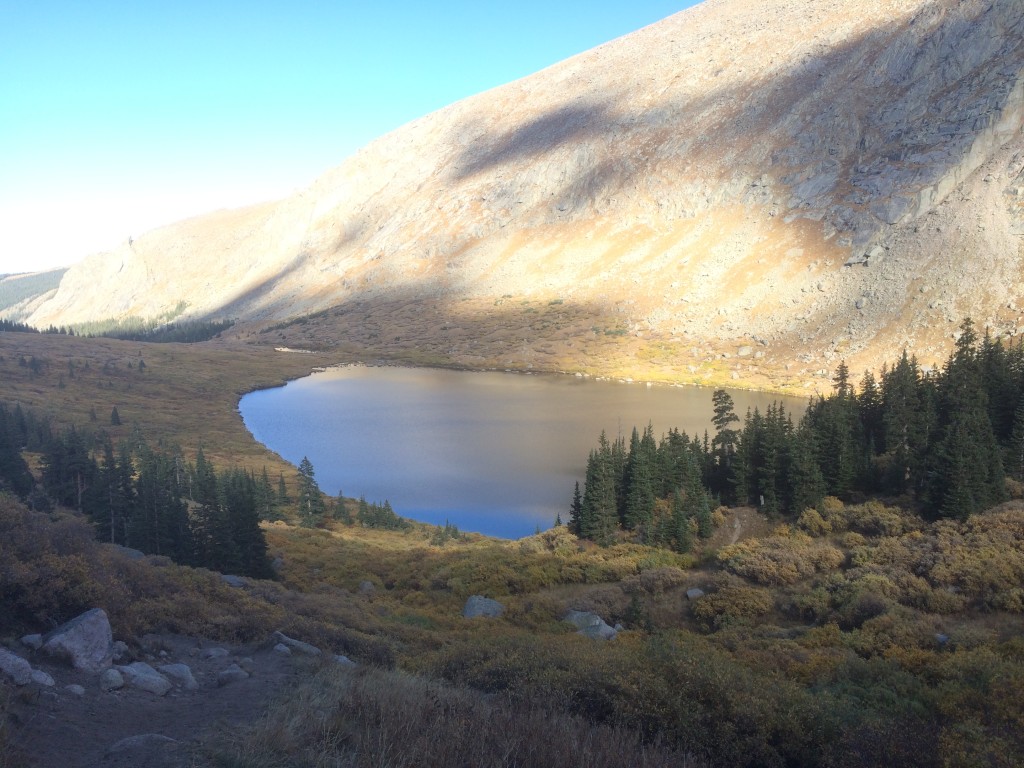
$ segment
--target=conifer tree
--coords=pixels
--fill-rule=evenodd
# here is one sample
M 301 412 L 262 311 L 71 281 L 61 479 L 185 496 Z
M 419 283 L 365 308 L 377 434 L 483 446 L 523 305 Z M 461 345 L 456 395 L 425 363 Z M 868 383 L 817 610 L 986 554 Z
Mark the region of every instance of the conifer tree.
M 304 526 L 312 527 L 319 523 L 325 512 L 325 504 L 319 487 L 315 479 L 315 472 L 313 466 L 308 457 L 303 457 L 298 469 L 298 480 L 299 492 L 298 499 L 300 519 Z

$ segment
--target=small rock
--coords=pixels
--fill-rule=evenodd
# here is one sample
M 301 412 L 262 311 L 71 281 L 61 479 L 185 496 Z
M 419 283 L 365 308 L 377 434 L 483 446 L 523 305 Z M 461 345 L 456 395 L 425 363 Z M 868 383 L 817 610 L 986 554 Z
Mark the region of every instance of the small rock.
M 69 661 L 74 668 L 88 672 L 100 672 L 110 667 L 112 660 L 111 646 L 112 640 L 110 624 L 106 614 L 102 609 L 97 608 L 86 612 L 66 623 L 44 637 L 41 650 L 48 655 Z
M 207 648 L 202 651 L 201 656 L 204 659 L 212 659 L 229 657 L 230 653 L 227 649 L 216 647 L 214 648 Z
M 0 671 L 6 676 L 16 685 L 21 686 L 26 685 L 32 681 L 33 671 L 29 662 L 19 656 L 0 647 Z
M 237 663 L 240 667 L 250 675 L 254 674 L 256 666 L 252 658 L 245 657 L 240 659 Z
M 33 669 L 31 672 L 31 681 L 37 685 L 48 687 L 52 687 L 55 685 L 55 681 L 50 675 L 43 671 L 38 669 Z
M 321 655 L 320 649 L 308 643 L 288 637 L 279 631 L 274 631 L 273 637 L 277 642 L 287 646 L 293 651 L 308 655 L 317 656 Z
M 104 671 L 101 675 L 99 681 L 100 688 L 105 691 L 117 690 L 122 688 L 125 683 L 123 675 L 116 669 L 112 668 Z
M 364 580 L 360 582 L 358 589 L 359 594 L 366 596 L 371 596 L 377 591 L 374 583 L 368 580 Z
M 702 597 L 706 594 L 702 589 L 698 588 L 691 588 L 686 591 L 686 596 L 688 600 L 695 600 Z
M 504 606 L 496 600 L 479 595 L 474 595 L 469 597 L 464 607 L 462 614 L 464 618 L 475 618 L 479 617 L 496 618 L 501 616 L 504 611 Z
M 176 663 L 172 664 L 166 664 L 159 667 L 159 671 L 186 690 L 190 691 L 199 690 L 199 685 L 194 678 L 191 668 L 187 665 L 183 663 Z
M 948 635 L 941 633 L 936 633 L 935 636 L 936 642 L 941 646 L 947 645 L 950 639 Z
M 237 681 L 248 679 L 251 676 L 237 664 L 234 664 L 217 674 L 217 685 L 221 687 Z
M 334 661 L 339 664 L 345 666 L 357 666 L 355 662 L 350 659 L 346 656 L 342 655 L 334 655 Z
M 85 689 L 83 686 L 76 684 L 70 684 L 65 686 L 65 690 L 69 693 L 76 696 L 83 696 L 85 693 Z
M 285 656 L 291 656 L 291 651 L 287 646 L 282 643 L 278 643 L 274 646 L 273 651 Z
M 749 356 L 754 352 L 751 346 L 746 345 L 738 348 L 737 356 L 741 357 L 745 357 Z
M 245 578 L 236 575 L 222 574 L 221 577 L 222 581 L 231 587 L 240 588 L 247 586 L 247 581 Z
M 124 660 L 129 655 L 129 648 L 125 642 L 120 640 L 112 642 L 111 651 L 113 661 L 118 662 Z
M 33 650 L 39 650 L 42 646 L 42 635 L 38 634 L 31 634 L 23 636 L 20 640 L 20 642 L 27 647 L 31 648 Z

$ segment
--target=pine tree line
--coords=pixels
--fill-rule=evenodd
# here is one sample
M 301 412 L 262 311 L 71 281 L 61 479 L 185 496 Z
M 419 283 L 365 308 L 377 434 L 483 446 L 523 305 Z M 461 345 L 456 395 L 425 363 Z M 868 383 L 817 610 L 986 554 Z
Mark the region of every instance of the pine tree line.
M 570 526 L 578 535 L 606 543 L 620 530 L 632 531 L 642 541 L 686 551 L 694 534 L 710 533 L 710 509 L 718 503 L 755 505 L 770 515 L 797 515 L 829 495 L 848 499 L 857 495 L 891 495 L 903 497 L 929 517 L 965 518 L 1005 499 L 1007 476 L 1024 482 L 1024 345 L 1007 346 L 987 334 L 979 340 L 970 319 L 964 321 L 954 348 L 942 370 L 926 372 L 907 352 L 878 379 L 866 372 L 859 389 L 853 386 L 845 363 L 838 365 L 831 394 L 814 398 L 798 421 L 779 403 L 747 413 L 740 430 L 729 393 L 719 389 L 713 394 L 715 437 L 700 440 L 672 431 L 656 445 L 652 427 L 632 434 L 628 447 L 622 437 L 611 443 L 603 433 L 588 460 L 583 492 L 577 483 L 570 509 Z
M 194 463 L 186 462 L 180 451 L 149 447 L 137 429 L 130 440 L 116 447 L 104 432 L 95 439 L 72 427 L 56 435 L 47 421 L 16 405 L 13 409 L 0 402 L 0 488 L 17 496 L 36 509 L 49 510 L 55 504 L 76 510 L 92 519 L 98 539 L 169 557 L 179 563 L 257 577 L 271 577 L 266 541 L 259 526 L 260 520 L 277 517 L 277 500 L 265 468 L 260 475 L 236 468 L 217 472 L 200 450 Z M 41 454 L 41 487 L 37 487 L 21 452 L 28 450 Z

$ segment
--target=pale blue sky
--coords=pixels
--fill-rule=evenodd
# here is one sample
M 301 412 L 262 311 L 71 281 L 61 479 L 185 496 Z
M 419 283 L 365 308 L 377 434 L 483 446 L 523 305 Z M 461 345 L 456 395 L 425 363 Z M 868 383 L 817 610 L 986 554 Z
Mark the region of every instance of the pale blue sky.
M 692 0 L 641 0 L 630 2 L 526 0 L 505 4 L 443 0 L 432 2 L 323 2 L 93 0 L 8 0 L 0 5 L 0 274 L 66 265 L 151 228 L 209 210 L 282 197 L 303 186 L 377 136 L 454 101 L 516 79 L 656 21 L 693 4 Z

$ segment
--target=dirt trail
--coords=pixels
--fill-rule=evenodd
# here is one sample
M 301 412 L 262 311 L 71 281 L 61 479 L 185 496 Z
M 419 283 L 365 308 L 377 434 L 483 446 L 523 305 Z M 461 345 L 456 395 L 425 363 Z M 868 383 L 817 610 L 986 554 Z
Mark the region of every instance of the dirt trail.
M 128 686 L 116 691 L 102 691 L 98 685 L 99 676 L 48 663 L 44 658 L 30 657 L 33 666 L 51 675 L 57 684 L 50 689 L 31 686 L 15 690 L 11 715 L 14 746 L 27 765 L 36 768 L 185 768 L 208 764 L 196 751 L 200 738 L 225 727 L 253 721 L 311 663 L 304 658 L 284 656 L 273 651 L 268 643 L 261 646 L 228 646 L 180 636 L 147 636 L 149 653 L 136 653 L 137 659 L 155 666 L 181 662 L 189 666 L 200 689 L 191 692 L 177 686 L 162 697 Z M 218 687 L 217 673 L 245 658 L 252 659 L 252 676 Z M 111 753 L 111 747 L 126 738 L 154 733 L 175 741 L 153 738 Z M 203 658 L 203 649 L 224 647 L 230 654 L 219 658 Z M 86 689 L 84 695 L 76 695 L 64 688 L 75 683 Z

